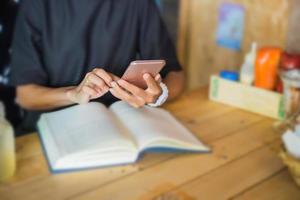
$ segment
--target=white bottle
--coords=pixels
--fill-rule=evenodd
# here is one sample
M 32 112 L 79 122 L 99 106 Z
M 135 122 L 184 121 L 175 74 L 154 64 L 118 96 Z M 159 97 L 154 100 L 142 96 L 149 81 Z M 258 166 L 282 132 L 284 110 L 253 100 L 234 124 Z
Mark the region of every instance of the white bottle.
M 248 85 L 252 85 L 252 84 L 254 80 L 254 72 L 256 56 L 257 49 L 257 45 L 256 43 L 252 43 L 251 51 L 245 56 L 245 59 L 243 64 L 241 68 L 240 75 L 240 82 L 241 82 Z
M 16 166 L 15 149 L 15 142 L 13 129 L 9 122 L 5 119 L 5 115 L 4 108 L 3 104 L 0 102 L 0 182 L 6 180 L 14 175 L 15 170 Z

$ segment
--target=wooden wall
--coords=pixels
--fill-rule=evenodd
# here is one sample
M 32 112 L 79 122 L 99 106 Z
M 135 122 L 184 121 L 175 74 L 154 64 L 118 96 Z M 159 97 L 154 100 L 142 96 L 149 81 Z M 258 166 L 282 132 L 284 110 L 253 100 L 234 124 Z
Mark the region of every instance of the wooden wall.
M 292 3 L 289 13 L 289 24 L 287 38 L 287 42 L 286 47 L 287 51 L 293 52 L 300 53 L 300 0 L 293 0 Z
M 208 83 L 209 77 L 211 74 L 219 72 L 222 69 L 229 69 L 238 70 L 243 61 L 243 56 L 249 49 L 253 41 L 258 42 L 259 46 L 269 45 L 276 46 L 285 47 L 288 28 L 288 18 L 292 0 L 228 0 L 225 2 L 231 2 L 238 3 L 244 6 L 246 11 L 245 26 L 245 33 L 241 51 L 237 52 L 217 46 L 215 41 L 218 19 L 218 10 L 223 0 L 181 0 L 180 13 L 180 18 L 178 48 L 179 57 L 185 68 L 188 80 L 188 89 L 193 89 Z

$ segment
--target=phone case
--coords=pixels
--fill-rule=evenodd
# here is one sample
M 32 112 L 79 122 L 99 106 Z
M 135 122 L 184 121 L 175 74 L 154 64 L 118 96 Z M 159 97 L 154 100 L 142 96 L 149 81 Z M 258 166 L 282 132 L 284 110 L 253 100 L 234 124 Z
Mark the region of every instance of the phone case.
M 144 89 L 147 88 L 147 85 L 144 79 L 143 80 L 143 75 L 146 73 L 150 74 L 153 77 L 155 77 L 161 70 L 165 65 L 165 61 L 163 60 L 141 60 L 139 61 L 135 61 L 131 62 L 129 66 L 126 71 L 122 77 L 122 79 L 123 79 L 139 87 Z

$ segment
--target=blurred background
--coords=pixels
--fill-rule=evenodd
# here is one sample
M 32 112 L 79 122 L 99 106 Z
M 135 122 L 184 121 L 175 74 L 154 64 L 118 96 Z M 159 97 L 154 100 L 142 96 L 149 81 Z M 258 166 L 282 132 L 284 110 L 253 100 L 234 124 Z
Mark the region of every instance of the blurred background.
M 250 50 L 252 42 L 257 42 L 258 47 L 269 46 L 279 47 L 289 52 L 299 53 L 300 49 L 300 28 L 299 24 L 300 12 L 300 0 L 229 0 L 225 1 L 221 0 L 154 0 L 159 7 L 172 39 L 177 47 L 178 56 L 183 66 L 187 76 L 187 86 L 186 91 L 191 90 L 208 84 L 210 75 L 225 69 L 230 70 L 239 70 L 243 62 L 244 56 Z M 14 23 L 19 1 L 17 0 L 1 0 L 0 27 L 0 99 L 6 103 L 8 118 L 13 124 L 18 124 L 20 112 L 14 102 L 14 89 L 7 86 L 7 77 L 9 73 L 10 57 L 10 46 Z
M 257 42 L 259 47 L 268 46 L 273 46 L 280 47 L 288 51 L 299 52 L 299 48 L 300 44 L 299 39 L 299 32 L 300 28 L 299 24 L 300 4 L 300 0 L 274 0 L 270 1 L 252 0 L 233 0 L 227 1 L 242 7 L 244 14 L 243 27 L 236 27 L 244 30 L 240 42 L 240 49 L 235 49 L 227 48 L 219 45 L 216 41 L 217 30 L 220 25 L 219 12 L 224 1 L 218 0 L 185 0 L 180 2 L 180 10 L 178 46 L 178 51 L 181 61 L 184 65 L 188 76 L 188 88 L 193 89 L 208 83 L 209 75 L 218 72 L 222 69 L 228 69 L 235 70 L 239 69 L 243 62 L 244 55 L 250 50 L 252 42 Z

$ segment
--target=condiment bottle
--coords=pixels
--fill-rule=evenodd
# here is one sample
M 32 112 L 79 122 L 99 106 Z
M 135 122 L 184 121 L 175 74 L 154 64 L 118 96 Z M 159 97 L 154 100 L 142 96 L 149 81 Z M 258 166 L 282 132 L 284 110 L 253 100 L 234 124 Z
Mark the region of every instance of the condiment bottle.
M 15 143 L 13 129 L 10 123 L 5 119 L 5 115 L 4 108 L 3 104 L 0 102 L 0 182 L 8 179 L 14 175 L 15 170 L 16 166 L 15 149 Z
M 277 78 L 277 72 L 282 50 L 280 48 L 272 47 L 265 47 L 267 48 L 263 48 L 258 51 L 255 66 L 255 86 L 261 88 L 270 90 L 274 90 L 276 86 Z
M 256 43 L 252 43 L 251 51 L 245 56 L 245 59 L 243 64 L 241 68 L 240 75 L 240 82 L 241 82 L 248 85 L 252 85 L 252 84 L 254 80 L 254 71 L 255 63 L 256 59 L 257 45 Z

